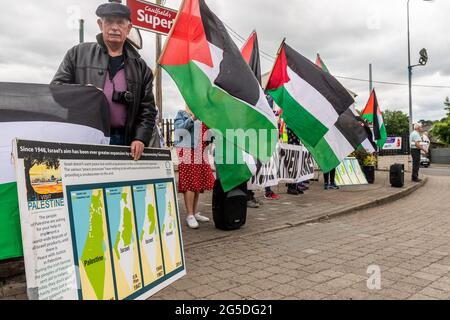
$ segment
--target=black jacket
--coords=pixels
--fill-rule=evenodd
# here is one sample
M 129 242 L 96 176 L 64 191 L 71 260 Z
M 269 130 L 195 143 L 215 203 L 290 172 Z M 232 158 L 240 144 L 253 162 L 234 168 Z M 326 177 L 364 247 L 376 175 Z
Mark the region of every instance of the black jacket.
M 156 110 L 154 97 L 152 89 L 153 85 L 153 75 L 151 70 L 133 47 L 127 41 L 124 45 L 125 67 L 125 71 L 128 89 L 134 96 L 133 103 L 128 107 L 125 131 L 125 141 L 128 146 L 132 141 L 139 140 L 148 146 L 155 125 L 157 110 Z M 101 33 L 97 37 L 97 43 L 86 43 L 80 44 L 70 49 L 65 56 L 51 83 L 52 84 L 78 84 L 85 85 L 90 84 L 102 89 L 104 88 L 109 61 L 109 57 L 108 52 Z

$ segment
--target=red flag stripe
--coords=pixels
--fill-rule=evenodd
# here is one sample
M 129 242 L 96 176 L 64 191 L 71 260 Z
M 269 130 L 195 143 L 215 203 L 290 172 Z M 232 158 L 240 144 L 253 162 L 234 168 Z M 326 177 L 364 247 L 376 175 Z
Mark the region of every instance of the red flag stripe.
M 269 90 L 277 89 L 281 87 L 290 81 L 287 70 L 288 65 L 286 56 L 285 52 L 284 43 L 283 46 L 278 57 L 273 70 L 270 78 L 267 85 L 266 89 Z
M 183 65 L 188 63 L 193 60 L 200 62 L 213 68 L 213 64 L 208 42 L 206 38 L 205 32 L 200 11 L 199 0 L 185 0 L 182 7 L 179 12 L 179 16 L 173 28 L 174 28 L 167 42 L 166 47 L 160 61 L 160 64 L 165 65 Z
M 254 45 L 256 40 L 256 36 L 257 36 L 255 31 L 253 31 L 253 32 L 244 46 L 241 50 L 242 54 L 242 55 L 247 63 L 250 63 L 250 60 L 254 49 Z

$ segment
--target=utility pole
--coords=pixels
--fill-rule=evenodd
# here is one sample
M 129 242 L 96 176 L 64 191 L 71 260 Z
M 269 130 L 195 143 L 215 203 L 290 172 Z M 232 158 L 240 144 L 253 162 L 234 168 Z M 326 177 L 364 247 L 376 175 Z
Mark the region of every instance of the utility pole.
M 373 89 L 373 84 L 372 69 L 372 64 L 369 64 L 369 92 L 370 90 L 369 94 L 371 94 Z
M 79 19 L 79 43 L 83 43 L 84 41 L 84 21 L 83 19 Z
M 158 64 L 158 61 L 160 57 L 162 48 L 161 41 L 161 36 L 160 34 L 156 34 L 156 72 L 155 70 L 156 77 L 156 82 L 155 86 L 156 92 L 156 104 L 159 111 L 159 119 L 157 119 L 159 125 L 162 121 L 162 72 L 161 68 Z M 161 5 L 161 0 L 156 0 L 156 5 Z

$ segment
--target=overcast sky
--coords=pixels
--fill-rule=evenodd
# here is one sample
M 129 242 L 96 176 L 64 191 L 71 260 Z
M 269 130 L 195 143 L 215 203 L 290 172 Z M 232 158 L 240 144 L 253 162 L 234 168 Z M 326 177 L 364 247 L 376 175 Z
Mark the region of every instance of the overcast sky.
M 407 45 L 406 0 L 286 0 L 280 1 L 258 0 L 205 0 L 211 9 L 229 26 L 246 39 L 253 29 L 257 29 L 261 50 L 273 57 L 283 37 L 287 37 L 287 43 L 312 61 L 319 52 L 331 73 L 337 76 L 368 79 L 369 62 L 373 64 L 374 80 L 407 84 Z M 1 7 L 0 20 L 0 81 L 11 82 L 49 83 L 67 50 L 78 42 L 78 17 L 85 19 L 85 41 L 94 41 L 98 30 L 95 13 L 96 6 L 106 1 L 98 0 L 30 0 L 14 1 L 0 0 Z M 448 18 L 450 10 L 450 0 L 437 0 L 430 2 L 411 0 L 411 34 L 413 63 L 418 61 L 420 48 L 427 48 L 430 59 L 427 66 L 414 69 L 413 83 L 420 85 L 450 86 L 450 24 Z M 436 120 L 444 117 L 443 100 L 450 95 L 450 88 L 432 88 L 414 87 L 413 92 L 414 121 L 425 119 Z M 408 86 L 375 84 L 381 109 L 408 111 Z M 172 117 L 183 104 L 181 96 L 171 79 L 164 73 L 163 86 L 163 117 Z M 338 79 L 347 87 L 359 95 L 356 101 L 358 110 L 364 107 L 369 95 L 369 86 L 368 82 Z M 151 68 L 155 68 L 154 34 L 143 32 L 144 46 L 141 54 Z M 265 55 L 262 59 L 263 71 L 270 71 L 273 61 Z M 182 0 L 166 0 L 166 6 L 177 9 Z M 235 37 L 236 44 L 241 47 L 243 43 Z

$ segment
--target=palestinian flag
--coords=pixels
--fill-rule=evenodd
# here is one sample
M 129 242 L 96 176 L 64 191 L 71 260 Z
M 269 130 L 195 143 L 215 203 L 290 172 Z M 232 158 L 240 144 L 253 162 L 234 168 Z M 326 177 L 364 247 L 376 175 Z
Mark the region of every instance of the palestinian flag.
M 269 160 L 276 147 L 277 136 L 269 133 L 277 130 L 276 119 L 267 101 L 263 91 L 254 74 L 227 32 L 225 27 L 219 19 L 207 6 L 204 0 L 185 0 L 180 9 L 174 26 L 168 38 L 159 63 L 169 74 L 173 78 L 191 111 L 208 127 L 217 131 L 226 139 L 225 144 L 232 145 L 258 159 L 265 162 Z M 220 177 L 224 190 L 227 191 L 247 180 L 249 178 L 238 176 L 232 176 L 232 180 L 227 177 Z M 237 139 L 231 139 L 225 134 L 231 132 L 246 132 L 251 131 L 257 134 L 253 138 Z M 242 159 L 242 153 L 237 154 Z M 224 154 L 227 159 L 231 158 Z
M 330 74 L 324 71 L 283 42 L 266 88 L 275 101 L 283 110 L 283 116 L 287 124 L 304 143 L 310 146 L 315 146 L 333 126 L 341 114 L 345 112 L 354 101 L 345 88 Z
M 317 56 L 315 64 L 325 72 L 330 73 L 329 70 L 323 61 L 320 55 L 318 53 Z M 354 92 L 347 88 L 346 89 L 350 95 L 351 95 L 353 99 L 357 97 L 358 95 Z
M 350 108 L 356 119 L 359 122 L 361 126 L 363 126 L 367 134 L 367 139 L 364 140 L 359 147 L 364 148 L 367 152 L 372 153 L 376 151 L 376 145 L 373 140 L 373 136 L 370 130 L 371 129 L 367 127 L 367 125 L 357 112 L 353 104 Z M 329 73 L 329 70 L 321 58 L 319 54 L 317 54 L 316 65 L 322 69 L 325 72 Z M 346 89 L 353 98 L 357 96 L 355 93 L 348 89 Z
M 327 67 L 321 58 L 319 54 L 317 54 L 316 63 L 316 65 L 320 68 L 325 72 L 330 73 Z
M 67 86 L 53 86 L 33 84 L 0 83 L 0 126 L 2 130 L 0 137 L 0 260 L 18 257 L 23 255 L 15 170 L 11 159 L 12 147 L 12 142 L 15 138 L 56 142 L 96 144 L 109 143 L 110 120 L 108 103 L 102 92 L 93 87 L 89 87 L 73 85 Z
M 362 112 L 362 117 L 371 123 L 373 123 L 374 140 L 376 140 L 378 147 L 382 148 L 386 142 L 387 137 L 387 133 L 382 114 L 381 110 L 378 103 L 376 94 L 374 89 L 370 97 L 368 102 L 365 108 Z
M 247 63 L 250 67 L 258 81 L 261 85 L 261 78 L 262 80 L 261 71 L 261 66 L 259 48 L 258 39 L 256 31 L 253 31 L 249 38 L 241 50 L 242 55 Z
M 251 156 L 245 152 L 235 147 L 235 145 L 230 142 L 217 140 L 215 145 L 220 145 L 223 153 L 219 151 L 215 153 L 215 160 L 217 173 L 221 180 L 225 181 L 225 186 L 229 189 L 236 185 L 240 185 L 244 181 L 248 181 L 251 177 L 255 175 L 258 170 L 262 165 L 261 161 L 257 161 Z M 242 55 L 244 59 L 250 67 L 259 83 L 261 85 L 261 67 L 259 49 L 258 40 L 256 31 L 253 31 L 249 38 L 241 50 Z M 234 164 L 226 164 L 224 159 L 231 154 L 234 156 Z M 223 152 L 223 150 L 228 150 L 227 152 Z
M 323 172 L 328 172 L 337 167 L 344 159 L 361 145 L 364 145 L 370 140 L 364 127 L 356 118 L 350 107 L 344 113 L 340 115 L 337 121 L 317 144 L 316 146 L 312 146 L 305 143 L 305 147 L 309 150 L 315 160 Z

